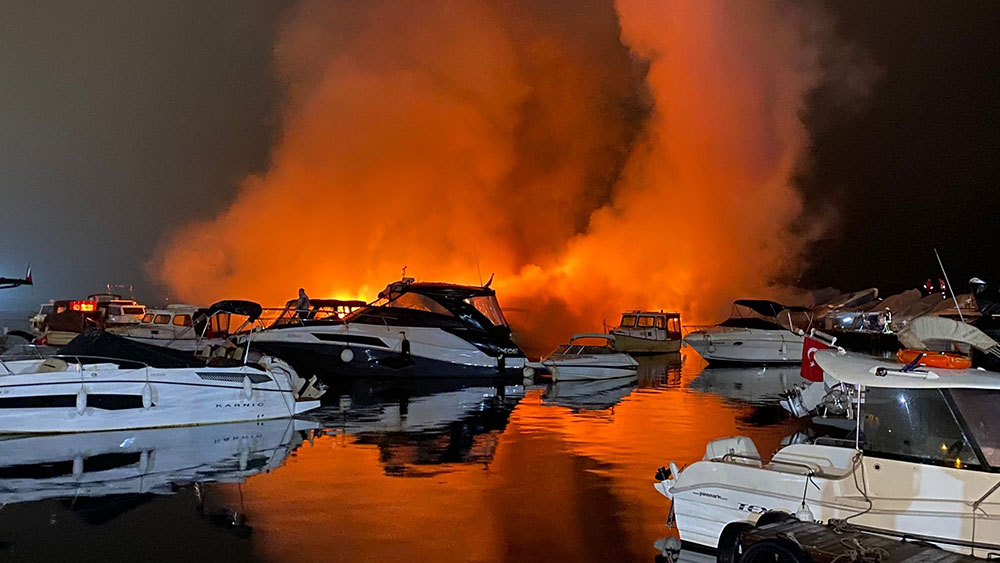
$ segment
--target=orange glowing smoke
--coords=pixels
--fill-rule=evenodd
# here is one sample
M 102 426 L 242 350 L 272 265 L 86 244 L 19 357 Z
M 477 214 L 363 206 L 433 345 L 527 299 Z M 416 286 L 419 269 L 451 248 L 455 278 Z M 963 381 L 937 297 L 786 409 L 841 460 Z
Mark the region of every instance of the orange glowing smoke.
M 768 296 L 770 280 L 795 268 L 807 239 L 788 234 L 804 205 L 789 180 L 809 140 L 798 117 L 806 92 L 818 84 L 818 46 L 802 39 L 820 16 L 792 3 L 634 0 L 561 0 L 553 2 L 331 2 L 303 0 L 295 9 L 275 48 L 277 67 L 288 92 L 281 135 L 274 144 L 270 170 L 245 180 L 235 201 L 215 219 L 183 226 L 165 240 L 149 265 L 180 299 L 198 302 L 238 296 L 279 304 L 305 286 L 312 295 L 370 298 L 405 267 L 419 279 L 474 283 L 494 271 L 502 304 L 526 312 L 510 315 L 535 342 L 561 339 L 570 330 L 595 330 L 627 308 L 678 309 L 688 321 L 714 321 L 736 296 Z

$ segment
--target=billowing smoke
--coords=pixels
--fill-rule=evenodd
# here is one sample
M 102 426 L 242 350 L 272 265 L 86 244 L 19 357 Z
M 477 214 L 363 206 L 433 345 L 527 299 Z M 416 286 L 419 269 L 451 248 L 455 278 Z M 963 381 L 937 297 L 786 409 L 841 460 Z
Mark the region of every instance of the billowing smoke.
M 713 321 L 734 297 L 773 295 L 772 280 L 796 268 L 808 237 L 790 227 L 801 224 L 803 202 L 790 181 L 809 141 L 799 117 L 805 95 L 820 82 L 822 14 L 792 3 L 631 0 L 484 1 L 366 0 L 335 2 L 303 0 L 296 8 L 276 45 L 276 66 L 288 90 L 282 130 L 266 174 L 246 178 L 233 205 L 212 220 L 190 224 L 170 234 L 149 264 L 179 299 L 198 302 L 240 296 L 278 304 L 305 286 L 313 297 L 372 297 L 407 266 L 407 274 L 425 280 L 477 283 L 495 271 L 500 298 L 523 337 L 537 345 L 565 337 L 570 330 L 595 331 L 627 308 L 679 309 L 688 321 Z

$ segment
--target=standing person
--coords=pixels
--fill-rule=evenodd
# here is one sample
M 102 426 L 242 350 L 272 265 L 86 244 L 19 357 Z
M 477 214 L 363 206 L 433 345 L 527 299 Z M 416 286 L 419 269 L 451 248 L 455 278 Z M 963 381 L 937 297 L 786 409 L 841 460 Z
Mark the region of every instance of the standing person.
M 309 313 L 310 303 L 309 298 L 303 287 L 298 290 L 298 298 L 295 305 L 295 309 L 297 314 L 301 320 L 306 320 Z

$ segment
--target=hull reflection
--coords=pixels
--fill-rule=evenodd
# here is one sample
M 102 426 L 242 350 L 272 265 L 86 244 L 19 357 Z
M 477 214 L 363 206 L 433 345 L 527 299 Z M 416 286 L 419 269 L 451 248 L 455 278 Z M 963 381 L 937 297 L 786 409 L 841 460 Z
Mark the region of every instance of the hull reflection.
M 716 395 L 722 397 L 754 404 L 768 405 L 777 404 L 785 391 L 793 385 L 805 381 L 801 378 L 799 366 L 778 366 L 776 367 L 726 367 L 722 368 L 712 367 L 705 368 L 689 385 L 692 390 Z
M 328 432 L 350 436 L 359 444 L 374 444 L 380 449 L 380 459 L 387 474 L 403 476 L 423 475 L 439 471 L 428 466 L 455 463 L 487 463 L 492 460 L 500 433 L 506 428 L 511 413 L 524 395 L 524 387 L 498 380 L 491 385 L 484 385 L 482 380 L 446 379 L 396 381 L 359 379 L 340 383 L 339 389 L 331 389 L 326 396 L 327 404 L 312 415 Z
M 171 495 L 176 486 L 191 483 L 215 482 L 238 483 L 255 474 L 274 470 L 302 443 L 305 432 L 317 427 L 315 423 L 288 418 L 256 422 L 92 433 L 18 437 L 0 441 L 0 505 L 62 497 L 98 497 L 142 494 Z
M 578 410 L 596 410 L 612 408 L 637 388 L 639 383 L 637 377 L 606 380 L 582 381 L 561 381 L 551 384 L 542 395 L 543 404 L 555 405 Z

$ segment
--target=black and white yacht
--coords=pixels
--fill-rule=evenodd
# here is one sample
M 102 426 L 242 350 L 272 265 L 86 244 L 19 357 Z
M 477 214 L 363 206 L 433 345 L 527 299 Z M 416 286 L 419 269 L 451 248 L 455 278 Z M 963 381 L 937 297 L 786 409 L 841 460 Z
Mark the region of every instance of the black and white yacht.
M 378 377 L 439 376 L 447 377 L 488 376 L 520 374 L 526 362 L 525 355 L 511 338 L 511 332 L 490 283 L 482 287 L 413 281 L 410 277 L 386 286 L 376 301 L 341 318 L 329 317 L 318 321 L 307 316 L 293 323 L 277 323 L 252 336 L 252 346 L 260 351 L 280 357 L 302 372 L 319 376 Z

